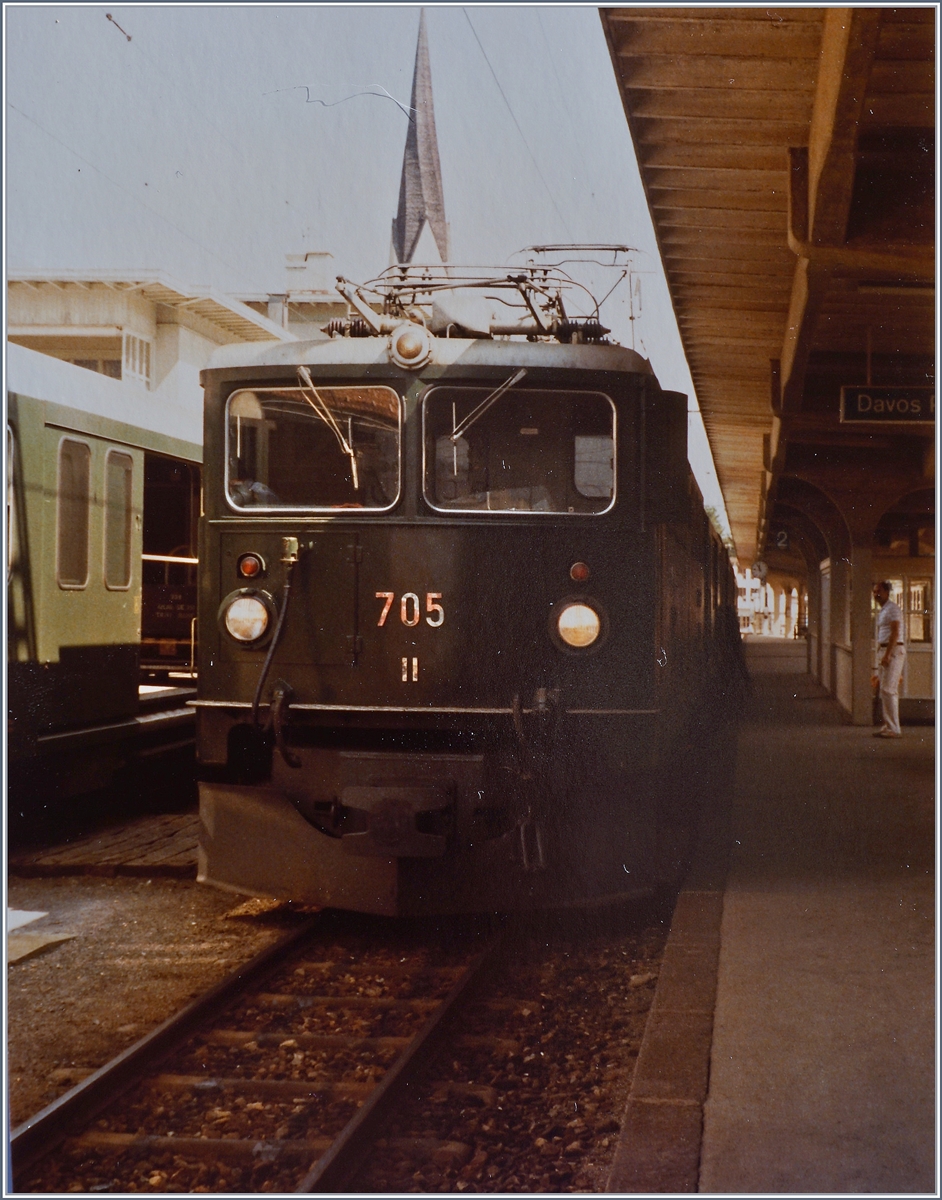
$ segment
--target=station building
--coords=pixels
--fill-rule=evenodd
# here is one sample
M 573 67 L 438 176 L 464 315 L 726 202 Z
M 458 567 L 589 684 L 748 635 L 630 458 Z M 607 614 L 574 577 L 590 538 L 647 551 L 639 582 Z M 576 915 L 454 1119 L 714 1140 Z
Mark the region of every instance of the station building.
M 7 339 L 14 344 L 121 382 L 121 390 L 103 384 L 106 393 L 123 399 L 125 420 L 132 415 L 135 407 L 148 408 L 148 421 L 157 413 L 165 413 L 176 437 L 183 433 L 191 443 L 202 443 L 202 392 L 198 376 L 218 346 L 238 342 L 294 340 L 294 333 L 245 304 L 212 291 L 184 286 L 161 272 L 13 272 L 7 274 Z
M 331 320 L 342 320 L 348 316 L 348 306 L 336 290 L 333 256 L 327 251 L 309 251 L 286 255 L 283 291 L 241 294 L 238 299 L 255 312 L 267 318 L 296 337 L 304 340 L 327 337 L 324 328 Z

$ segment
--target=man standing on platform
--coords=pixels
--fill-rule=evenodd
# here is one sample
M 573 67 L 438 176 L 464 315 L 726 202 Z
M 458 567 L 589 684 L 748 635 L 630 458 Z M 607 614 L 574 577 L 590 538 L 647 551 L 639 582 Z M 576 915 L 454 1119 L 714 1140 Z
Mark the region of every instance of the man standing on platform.
M 873 735 L 884 738 L 901 738 L 899 719 L 899 685 L 905 658 L 905 649 L 903 631 L 903 615 L 899 606 L 890 599 L 890 581 L 880 581 L 873 586 L 873 595 L 880 607 L 876 620 L 876 639 L 881 652 L 878 662 L 878 675 L 884 725 Z

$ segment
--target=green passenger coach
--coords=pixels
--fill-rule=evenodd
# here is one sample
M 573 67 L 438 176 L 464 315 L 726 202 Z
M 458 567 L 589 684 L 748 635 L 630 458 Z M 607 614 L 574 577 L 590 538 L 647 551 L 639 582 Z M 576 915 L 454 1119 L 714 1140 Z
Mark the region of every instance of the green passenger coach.
M 7 347 L 7 625 L 8 741 L 11 818 L 28 822 L 33 806 L 78 795 L 109 783 L 119 770 L 192 738 L 192 712 L 184 703 L 191 691 L 195 648 L 195 577 L 201 446 L 173 434 L 173 417 L 148 415 L 147 404 L 118 381 L 9 343 Z

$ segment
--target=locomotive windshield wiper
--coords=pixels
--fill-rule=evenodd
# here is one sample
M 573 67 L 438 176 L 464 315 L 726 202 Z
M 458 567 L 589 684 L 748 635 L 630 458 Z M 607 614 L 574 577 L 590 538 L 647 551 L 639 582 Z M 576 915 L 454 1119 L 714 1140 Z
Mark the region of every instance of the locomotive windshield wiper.
M 359 490 L 358 476 L 355 452 L 352 446 L 352 417 L 348 428 L 350 437 L 348 441 L 326 403 L 314 387 L 311 375 L 306 366 L 299 366 L 298 374 L 301 385 L 301 393 L 315 412 L 335 435 L 343 453 L 350 458 L 352 481 L 354 490 Z M 304 385 L 309 389 L 313 396 L 313 401 L 308 395 Z
M 454 444 L 471 425 L 475 422 L 501 397 L 527 375 L 527 368 L 521 368 L 517 372 L 490 394 L 475 408 L 470 412 L 454 430 L 450 439 Z

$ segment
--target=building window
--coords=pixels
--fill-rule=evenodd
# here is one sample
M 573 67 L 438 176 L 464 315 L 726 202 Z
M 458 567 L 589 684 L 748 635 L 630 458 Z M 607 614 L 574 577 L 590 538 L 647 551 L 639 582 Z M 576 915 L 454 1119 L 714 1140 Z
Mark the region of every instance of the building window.
M 890 599 L 899 606 L 903 614 L 904 624 L 904 639 L 908 644 L 932 645 L 933 603 L 933 580 L 925 578 L 897 578 L 888 580 L 890 587 Z M 879 607 L 874 600 L 872 608 L 874 615 L 879 611 Z
M 86 443 L 66 438 L 60 443 L 59 452 L 57 490 L 57 549 L 56 560 L 57 582 L 62 589 L 82 589 L 88 584 L 89 513 L 91 450 Z
M 908 529 L 887 531 L 884 542 L 880 547 L 880 553 L 894 557 L 910 557 L 910 535 Z
M 110 449 L 106 456 L 105 481 L 104 558 L 105 586 L 112 590 L 125 590 L 130 587 L 131 577 L 132 471 L 134 462 L 129 455 Z
M 928 579 L 909 579 L 908 584 L 907 606 L 905 611 L 906 619 L 906 640 L 911 643 L 932 643 L 932 599 L 931 595 L 932 581 Z
M 935 530 L 931 515 L 914 516 L 909 514 L 892 512 L 884 515 L 877 528 L 874 543 L 874 553 L 881 557 L 935 557 Z
M 133 334 L 125 333 L 123 337 L 122 374 L 123 378 L 137 381 L 150 388 L 151 381 L 151 370 L 152 350 L 150 341 Z
M 119 380 L 122 378 L 122 363 L 120 359 L 98 359 L 74 358 L 69 360 L 72 364 Z

